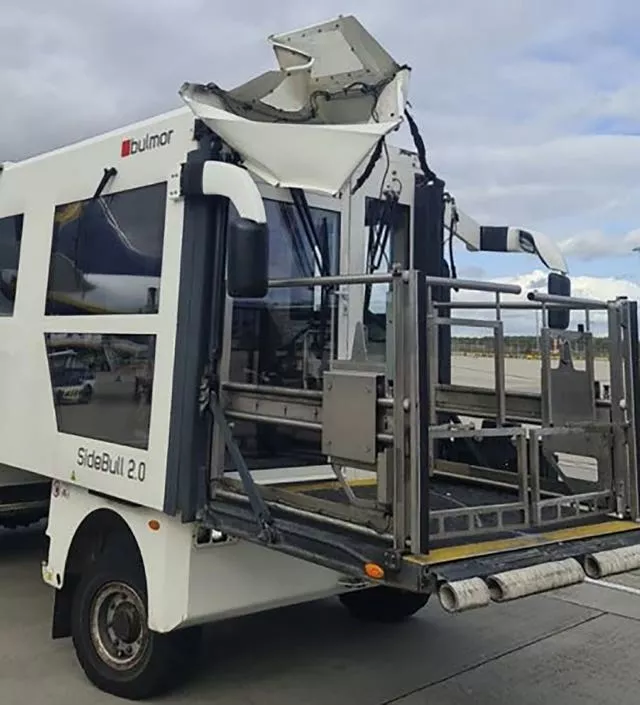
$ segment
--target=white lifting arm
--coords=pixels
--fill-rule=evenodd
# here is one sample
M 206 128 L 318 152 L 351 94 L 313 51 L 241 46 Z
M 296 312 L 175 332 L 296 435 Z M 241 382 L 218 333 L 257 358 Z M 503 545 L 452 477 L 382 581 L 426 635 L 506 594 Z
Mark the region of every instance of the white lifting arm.
M 445 205 L 445 227 L 449 230 L 454 214 L 457 219 L 454 228 L 454 235 L 464 242 L 469 251 L 519 252 L 537 255 L 540 260 L 548 269 L 563 274 L 568 274 L 568 268 L 564 257 L 559 249 L 548 236 L 528 230 L 511 226 L 485 226 L 480 224 L 457 207 L 454 201 L 448 201 Z

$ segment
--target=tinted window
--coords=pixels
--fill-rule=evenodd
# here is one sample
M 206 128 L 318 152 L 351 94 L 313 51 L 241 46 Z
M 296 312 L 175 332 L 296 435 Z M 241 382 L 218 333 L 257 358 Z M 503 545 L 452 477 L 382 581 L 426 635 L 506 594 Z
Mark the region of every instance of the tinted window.
M 298 287 L 282 289 L 271 289 L 265 299 L 258 301 L 238 301 L 234 303 L 230 376 L 231 381 L 267 384 L 287 387 L 319 389 L 322 384 L 322 374 L 333 352 L 335 330 L 332 298 L 322 296 L 319 288 Z M 296 207 L 291 204 L 268 200 L 265 204 L 269 228 L 269 279 L 282 279 L 319 276 L 321 271 L 331 274 L 338 274 L 340 214 L 334 211 L 311 208 L 311 217 L 317 237 L 316 245 L 312 245 Z M 273 467 L 287 465 L 302 465 L 327 462 L 320 454 L 320 438 L 318 433 L 238 422 L 235 427 L 236 436 L 251 467 Z
M 0 316 L 9 316 L 13 314 L 15 300 L 23 223 L 23 214 L 0 218 Z
M 154 373 L 155 335 L 127 335 L 71 333 L 45 334 L 52 394 L 59 432 L 146 449 L 148 445 L 152 386 Z
M 366 269 L 367 273 L 384 273 L 390 271 L 393 264 L 398 263 L 405 267 L 409 266 L 409 221 L 410 211 L 409 207 L 391 200 L 367 198 L 365 216 L 365 241 L 367 242 Z M 391 284 L 374 284 L 365 286 L 365 294 L 362 319 L 365 325 L 367 350 L 368 356 L 373 359 L 384 360 L 386 356 L 387 317 L 386 313 L 387 299 Z
M 156 313 L 158 308 L 166 203 L 166 183 L 161 183 L 101 197 L 57 206 L 55 210 L 46 309 L 48 315 Z

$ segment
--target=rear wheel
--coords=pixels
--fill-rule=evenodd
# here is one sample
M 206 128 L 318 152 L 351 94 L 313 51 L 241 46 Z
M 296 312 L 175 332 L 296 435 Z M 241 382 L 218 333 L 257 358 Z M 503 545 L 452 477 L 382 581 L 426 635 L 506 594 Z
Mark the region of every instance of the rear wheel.
M 339 596 L 340 601 L 353 617 L 365 621 L 385 623 L 391 623 L 401 621 L 412 616 L 426 605 L 429 599 L 429 594 L 418 594 L 385 586 L 381 586 L 345 593 Z
M 74 603 L 72 613 L 72 637 L 78 660 L 89 680 L 101 690 L 113 695 L 134 700 L 140 700 L 161 694 L 176 685 L 197 647 L 198 631 L 188 630 L 162 634 L 149 630 L 147 619 L 147 600 L 142 567 L 135 561 L 123 559 L 122 554 L 118 562 L 105 556 L 89 567 L 83 575 L 74 593 Z

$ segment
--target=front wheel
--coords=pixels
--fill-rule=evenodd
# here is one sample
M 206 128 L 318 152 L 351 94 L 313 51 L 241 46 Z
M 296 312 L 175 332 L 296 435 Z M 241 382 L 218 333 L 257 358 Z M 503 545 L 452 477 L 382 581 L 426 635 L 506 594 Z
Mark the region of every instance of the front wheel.
M 344 593 L 338 597 L 343 605 L 353 617 L 365 621 L 386 623 L 399 622 L 412 616 L 426 605 L 429 599 L 429 594 L 420 594 L 384 586 L 379 586 L 351 592 Z
M 101 560 L 86 571 L 75 590 L 72 617 L 72 638 L 78 661 L 89 680 L 101 690 L 112 695 L 133 700 L 141 700 L 163 693 L 176 683 L 176 676 L 183 674 L 185 655 L 193 656 L 190 649 L 185 649 L 185 637 L 189 631 L 163 634 L 149 630 L 147 619 L 146 594 L 141 566 L 125 565 L 115 566 L 114 562 Z

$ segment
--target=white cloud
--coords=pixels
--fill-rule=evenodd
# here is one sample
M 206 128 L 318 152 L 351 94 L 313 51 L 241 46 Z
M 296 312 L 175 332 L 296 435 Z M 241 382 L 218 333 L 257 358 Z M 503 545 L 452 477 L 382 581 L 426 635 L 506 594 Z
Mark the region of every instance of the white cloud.
M 640 285 L 623 279 L 582 276 L 571 277 L 572 297 L 591 299 L 609 303 L 620 297 L 636 300 L 640 299 Z M 519 286 L 522 290 L 520 295 L 502 294 L 500 300 L 507 303 L 526 302 L 528 293 L 532 291 L 546 292 L 547 282 L 547 272 L 539 269 L 513 277 L 489 278 L 492 282 Z M 533 310 L 514 310 L 504 309 L 501 313 L 506 335 L 535 335 L 541 321 L 540 314 Z M 460 303 L 465 302 L 479 302 L 494 303 L 495 295 L 490 293 L 469 291 L 452 292 L 452 301 Z M 607 316 L 606 311 L 590 311 L 589 318 L 590 328 L 595 335 L 607 336 Z M 494 310 L 462 309 L 454 309 L 456 316 L 486 320 L 496 318 Z M 488 335 L 490 331 L 483 329 L 478 333 L 469 328 L 456 327 L 453 331 L 453 335 L 471 337 Z M 586 324 L 584 309 L 572 312 L 571 319 L 571 329 L 576 329 L 578 324 Z
M 578 259 L 590 261 L 603 257 L 629 257 L 635 248 L 640 246 L 640 228 L 630 231 L 625 235 L 614 238 L 599 230 L 590 231 L 579 233 L 558 243 L 560 248 L 566 255 Z
M 640 137 L 619 135 L 570 136 L 544 141 L 523 143 L 516 146 L 467 145 L 448 148 L 446 155 L 450 170 L 460 181 L 459 202 L 463 208 L 482 220 L 528 226 L 566 239 L 566 218 L 578 218 L 585 230 L 595 218 L 630 219 L 640 224 L 640 182 L 637 177 L 637 166 L 640 161 Z

